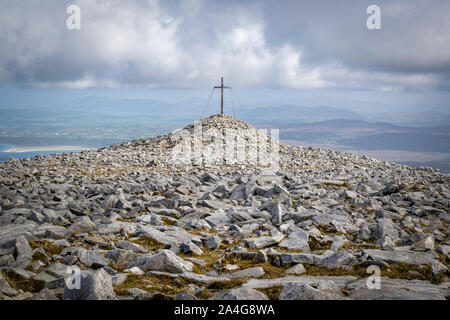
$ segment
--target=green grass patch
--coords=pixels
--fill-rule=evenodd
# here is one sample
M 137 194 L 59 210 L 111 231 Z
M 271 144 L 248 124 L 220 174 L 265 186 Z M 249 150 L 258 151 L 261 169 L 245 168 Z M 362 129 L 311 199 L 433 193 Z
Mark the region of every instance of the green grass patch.
M 59 255 L 63 249 L 63 247 L 54 245 L 50 242 L 48 241 L 39 240 L 35 241 L 29 241 L 30 247 L 33 249 L 39 248 L 43 248 L 48 255 L 51 256 L 56 255 L 54 254 Z
M 3 273 L 3 276 L 12 287 L 16 289 L 20 289 L 24 291 L 25 292 L 30 292 L 35 293 L 39 292 L 44 288 L 45 284 L 43 281 L 35 280 L 31 278 L 29 279 L 24 279 L 19 276 L 12 271 L 11 272 L 7 272 Z
M 283 289 L 283 286 L 272 286 L 274 287 L 262 288 L 255 289 L 263 293 L 271 300 L 278 300 L 280 294 L 282 289 Z

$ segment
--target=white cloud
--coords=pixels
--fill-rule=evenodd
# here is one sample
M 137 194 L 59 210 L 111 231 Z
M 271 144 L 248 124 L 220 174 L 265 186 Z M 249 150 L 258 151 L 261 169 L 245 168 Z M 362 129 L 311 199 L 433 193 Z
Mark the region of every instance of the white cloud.
M 91 75 L 87 74 L 82 78 L 77 80 L 71 81 L 42 82 L 31 83 L 32 86 L 40 88 L 49 88 L 53 87 L 69 89 L 84 89 L 100 87 L 105 88 L 118 88 L 122 86 L 110 79 L 97 79 Z
M 324 80 L 321 68 L 315 67 L 308 67 L 302 64 L 301 57 L 301 52 L 295 50 L 288 45 L 284 45 L 279 51 L 276 56 L 277 64 L 277 69 L 280 85 L 290 88 L 305 89 L 316 89 L 331 85 Z
M 0 55 L 0 80 L 4 82 L 19 82 L 41 87 L 88 88 L 93 87 L 150 86 L 199 87 L 210 86 L 223 76 L 235 86 L 253 86 L 262 85 L 286 87 L 300 89 L 315 89 L 327 87 L 369 88 L 382 90 L 409 87 L 426 87 L 438 85 L 438 75 L 427 72 L 402 73 L 351 67 L 338 61 L 312 61 L 304 58 L 309 47 L 296 46 L 288 40 L 277 46 L 268 41 L 264 14 L 250 6 L 220 3 L 224 8 L 220 13 L 208 11 L 210 2 L 199 0 L 183 1 L 179 11 L 168 9 L 158 0 L 138 1 L 99 1 L 83 0 L 75 1 L 82 9 L 82 30 L 69 31 L 65 27 L 66 12 L 64 3 L 56 0 L 43 0 L 38 2 L 21 2 L 5 1 L 0 4 L 0 41 L 2 48 Z M 433 42 L 440 48 L 448 46 L 448 37 L 444 35 L 435 35 Z M 398 5 L 387 8 L 388 15 L 403 15 Z M 439 56 L 429 54 L 445 62 L 449 54 L 443 51 Z M 390 49 L 386 46 L 375 50 L 382 52 Z M 331 46 L 341 46 L 337 38 Z M 411 54 L 412 59 L 421 52 Z M 393 59 L 400 59 L 394 54 Z

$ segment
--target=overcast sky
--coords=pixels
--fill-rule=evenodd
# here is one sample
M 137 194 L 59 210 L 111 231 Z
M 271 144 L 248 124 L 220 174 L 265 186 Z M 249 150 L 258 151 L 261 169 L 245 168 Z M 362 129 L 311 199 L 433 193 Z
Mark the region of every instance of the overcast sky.
M 450 0 L 419 0 L 277 1 L 265 0 L 235 1 L 177 0 L 161 1 L 129 0 L 125 1 L 63 0 L 0 0 L 0 86 L 16 85 L 43 88 L 131 88 L 135 87 L 168 88 L 198 88 L 211 87 L 222 76 L 234 86 L 245 88 L 258 88 L 265 87 L 301 90 L 331 90 L 381 92 L 450 92 Z M 81 9 L 81 30 L 67 30 L 66 25 L 66 7 L 76 3 Z M 381 7 L 381 30 L 369 30 L 366 26 L 367 8 L 372 3 Z

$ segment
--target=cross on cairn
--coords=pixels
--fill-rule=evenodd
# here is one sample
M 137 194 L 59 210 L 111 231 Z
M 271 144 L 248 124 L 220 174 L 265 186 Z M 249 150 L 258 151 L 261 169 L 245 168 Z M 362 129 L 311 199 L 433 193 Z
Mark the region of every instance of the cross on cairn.
M 223 77 L 221 77 L 221 86 L 214 86 L 214 88 L 220 88 L 221 90 L 221 114 L 223 114 L 223 89 L 229 89 L 227 88 L 231 89 L 231 86 L 224 86 L 223 83 Z

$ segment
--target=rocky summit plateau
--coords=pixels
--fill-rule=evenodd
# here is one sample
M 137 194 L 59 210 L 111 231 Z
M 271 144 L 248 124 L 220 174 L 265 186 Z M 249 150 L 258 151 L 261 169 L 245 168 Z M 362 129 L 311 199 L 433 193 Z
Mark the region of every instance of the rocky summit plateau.
M 0 300 L 95 299 L 175 299 L 179 300 L 214 299 L 291 299 L 448 299 L 450 295 L 449 267 L 450 237 L 449 227 L 450 176 L 427 167 L 414 168 L 347 153 L 315 148 L 295 147 L 279 142 L 279 168 L 271 173 L 263 165 L 243 163 L 208 165 L 194 161 L 177 165 L 170 159 L 176 144 L 172 133 L 154 138 L 142 139 L 80 153 L 56 154 L 0 163 Z M 227 115 L 215 115 L 201 120 L 202 128 L 249 130 L 251 125 Z M 194 124 L 185 127 L 188 133 L 194 135 Z M 205 147 L 212 141 L 201 141 Z

